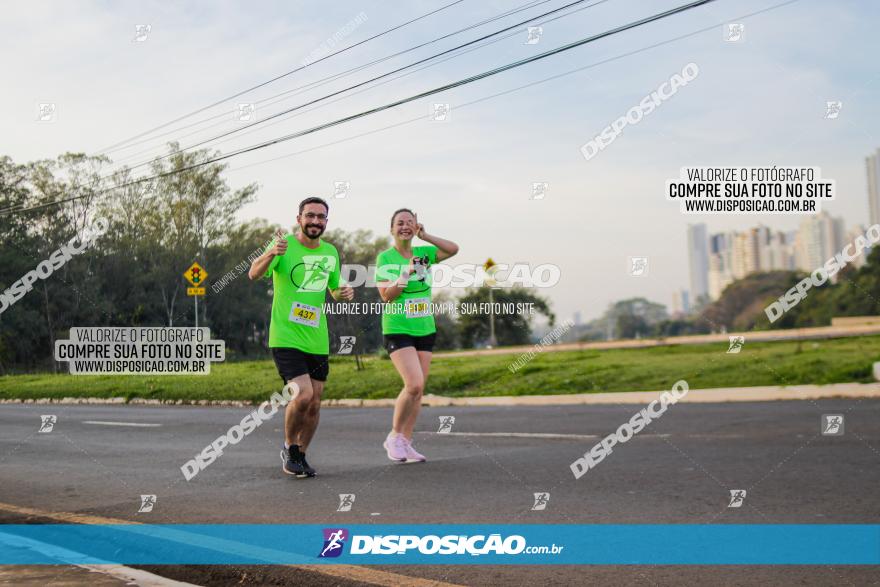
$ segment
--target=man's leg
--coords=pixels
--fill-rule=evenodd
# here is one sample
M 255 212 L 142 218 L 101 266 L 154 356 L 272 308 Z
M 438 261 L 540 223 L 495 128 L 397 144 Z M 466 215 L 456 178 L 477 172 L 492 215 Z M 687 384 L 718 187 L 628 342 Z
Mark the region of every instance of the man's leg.
M 313 379 L 310 379 L 312 394 L 311 399 L 306 410 L 307 418 L 303 427 L 299 429 L 299 439 L 300 451 L 305 453 L 307 448 L 310 443 L 319 424 L 320 412 L 320 405 L 321 397 L 325 382 Z
M 309 416 L 308 412 L 313 396 L 312 382 L 308 374 L 304 374 L 288 381 L 298 386 L 299 391 L 295 398 L 287 404 L 285 412 L 285 441 L 288 446 L 298 443 L 298 438 L 302 430 L 306 427 Z
M 395 351 L 390 356 L 392 362 L 404 381 L 404 385 L 395 403 L 392 429 L 393 433 L 405 433 L 407 425 L 412 418 L 413 412 L 419 409 L 425 381 L 417 351 L 414 347 L 406 347 Z
M 419 394 L 418 401 L 413 405 L 408 419 L 404 424 L 403 429 L 403 433 L 406 438 L 412 440 L 414 429 L 416 423 L 420 412 L 422 394 Z M 418 351 L 418 358 L 423 378 L 422 389 L 423 391 L 426 385 L 432 358 L 432 352 Z

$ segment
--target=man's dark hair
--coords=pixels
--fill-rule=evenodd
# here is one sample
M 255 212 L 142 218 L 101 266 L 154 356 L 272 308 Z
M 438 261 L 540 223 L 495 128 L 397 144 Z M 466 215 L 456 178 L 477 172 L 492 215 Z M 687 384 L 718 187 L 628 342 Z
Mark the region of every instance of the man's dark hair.
M 410 209 L 406 208 L 402 208 L 397 210 L 392 214 L 391 221 L 391 227 L 393 228 L 394 221 L 397 215 L 400 213 L 406 212 L 411 214 L 411 215 L 415 216 L 415 214 Z
M 329 206 L 326 201 L 319 197 L 309 197 L 300 202 L 299 207 L 299 214 L 302 214 L 305 206 L 309 204 L 320 204 L 324 206 L 327 213 L 329 213 Z

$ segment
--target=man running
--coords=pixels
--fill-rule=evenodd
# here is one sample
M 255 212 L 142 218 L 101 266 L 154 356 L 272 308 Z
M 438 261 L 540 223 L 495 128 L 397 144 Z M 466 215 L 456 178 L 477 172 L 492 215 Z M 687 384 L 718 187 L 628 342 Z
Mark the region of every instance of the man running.
M 319 423 L 320 398 L 329 372 L 329 340 L 327 323 L 322 308 L 328 288 L 335 300 L 353 300 L 354 290 L 346 284 L 340 284 L 340 264 L 338 252 L 334 246 L 320 239 L 327 226 L 329 206 L 322 198 L 311 197 L 301 201 L 296 219 L 300 229 L 295 235 L 284 235 L 279 229 L 274 243 L 252 263 L 248 276 L 251 280 L 272 276 L 274 289 L 269 337 L 269 345 L 278 371 L 285 384 L 289 384 L 296 393 L 285 409 L 285 443 L 281 455 L 284 472 L 302 478 L 315 476 L 315 470 L 306 462 L 306 451 Z

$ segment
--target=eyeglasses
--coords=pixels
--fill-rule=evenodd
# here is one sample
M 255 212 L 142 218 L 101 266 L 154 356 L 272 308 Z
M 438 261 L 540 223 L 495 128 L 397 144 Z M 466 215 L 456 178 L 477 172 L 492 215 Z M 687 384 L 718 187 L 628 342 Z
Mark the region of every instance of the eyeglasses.
M 318 219 L 316 220 L 326 221 L 329 217 L 325 214 L 306 213 L 305 215 L 304 215 L 306 219 L 312 221 Z

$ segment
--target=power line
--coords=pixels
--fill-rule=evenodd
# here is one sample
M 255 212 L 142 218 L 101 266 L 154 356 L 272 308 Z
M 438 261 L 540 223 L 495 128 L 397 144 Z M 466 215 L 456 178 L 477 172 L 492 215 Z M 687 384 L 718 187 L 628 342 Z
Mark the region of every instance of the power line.
M 341 101 L 402 78 L 446 62 L 450 60 L 499 42 L 521 33 L 526 28 L 521 28 L 505 35 L 467 49 L 456 54 L 451 55 L 408 72 L 344 96 L 338 98 L 322 105 L 302 112 L 295 113 L 278 121 L 280 123 L 304 114 L 313 112 L 321 108 Z M 535 26 L 542 25 L 567 17 L 595 6 L 600 2 L 590 4 L 563 14 L 543 20 L 534 20 Z M 257 132 L 264 129 L 254 129 L 241 133 L 240 137 L 229 138 L 216 142 L 214 147 L 234 139 Z M 608 0 L 600 0 L 603 2 Z
M 587 0 L 575 0 L 570 3 L 537 16 L 488 34 L 463 44 L 419 60 L 399 68 L 337 91 L 279 112 L 268 117 L 198 142 L 181 149 L 180 152 L 189 150 L 241 131 L 264 123 L 283 115 L 313 104 L 392 75 L 460 49 L 493 37 L 543 17 L 556 13 L 586 1 Z M 133 165 L 130 169 L 135 169 L 159 160 L 165 159 L 172 154 L 167 154 Z M 604 3 L 609 0 L 600 0 L 592 5 Z
M 551 1 L 552 0 L 538 0 L 529 2 L 518 7 L 453 32 L 419 44 L 415 46 L 386 56 L 315 81 L 284 91 L 261 100 L 257 100 L 256 105 L 270 100 L 291 94 L 297 94 L 304 90 L 311 89 L 339 79 L 377 64 L 416 50 L 467 31 Z M 214 115 L 175 129 L 170 130 L 153 137 L 134 142 L 129 142 L 124 146 L 103 151 L 99 154 L 108 154 L 154 140 L 162 136 L 166 136 L 208 122 L 229 116 L 228 112 Z M 284 98 L 268 103 L 266 107 L 288 99 Z M 147 153 L 150 149 L 140 152 L 134 155 Z M 191 133 L 183 136 L 190 136 L 196 133 Z M 218 126 L 214 124 L 207 128 Z
M 573 69 L 470 101 L 456 104 L 455 108 L 460 109 L 558 79 L 589 69 L 631 56 L 715 29 L 723 24 L 731 22 L 730 18 L 715 24 L 695 30 L 691 32 L 655 43 L 583 66 Z M 227 174 L 302 154 L 396 128 L 424 120 L 425 116 L 419 116 L 351 136 L 287 154 L 224 170 Z M 734 17 L 735 20 L 743 20 L 799 1 L 801 0 L 788 0 L 760 10 Z
M 538 61 L 601 39 L 711 3 L 717 0 L 695 0 L 695 1 L 640 19 L 547 51 L 531 57 L 526 58 L 411 96 L 304 130 L 211 158 L 199 163 L 127 182 L 121 185 L 103 189 L 91 195 L 96 195 L 180 173 L 267 147 L 339 125 L 411 102 L 425 97 L 475 82 L 524 65 Z M 17 211 L 26 212 L 81 199 L 89 196 L 81 195 L 24 209 L 8 208 L 0 212 Z
M 469 48 L 458 53 L 425 65 L 416 69 L 354 92 L 305 111 L 293 114 L 278 121 L 280 123 L 306 113 L 313 112 L 321 108 L 341 101 L 410 75 L 496 43 L 502 41 L 518 34 L 527 29 L 521 28 L 507 34 L 484 43 Z M 609 0 L 599 0 L 598 2 L 581 7 L 566 13 L 542 20 L 537 17 L 529 22 L 538 25 L 543 25 L 572 15 Z M 150 152 L 152 148 L 140 152 L 132 156 L 115 161 L 118 164 L 129 160 L 138 155 Z M 252 129 L 241 133 L 239 137 L 244 136 L 264 129 Z M 232 139 L 219 140 L 214 146 L 227 142 Z M 185 134 L 182 138 L 196 134 L 202 131 Z M 282 99 L 273 103 L 284 101 Z
M 373 36 L 304 65 L 279 75 L 271 79 L 241 91 L 233 95 L 198 109 L 180 117 L 101 150 L 101 153 L 114 148 L 178 122 L 228 101 L 265 86 L 299 71 L 352 49 L 380 37 L 456 5 L 465 1 L 463 0 L 456 0 L 437 9 L 386 30 Z

